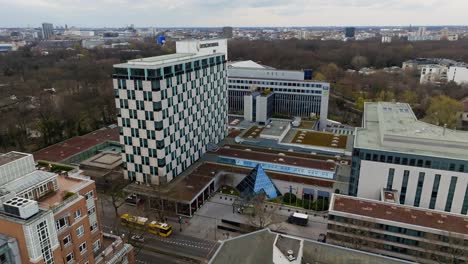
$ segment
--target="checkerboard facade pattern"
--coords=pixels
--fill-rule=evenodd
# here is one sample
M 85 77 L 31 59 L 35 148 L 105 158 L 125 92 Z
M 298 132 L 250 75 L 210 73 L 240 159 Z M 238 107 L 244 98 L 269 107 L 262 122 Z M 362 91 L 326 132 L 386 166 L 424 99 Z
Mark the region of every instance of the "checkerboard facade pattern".
M 158 184 L 170 181 L 199 159 L 206 151 L 207 144 L 211 142 L 216 144 L 227 135 L 227 76 L 225 55 L 220 54 L 178 60 L 169 65 L 165 64 L 161 67 L 140 69 L 132 68 L 115 68 L 114 81 L 115 98 L 119 125 L 121 129 L 120 140 L 123 146 L 123 157 L 126 167 L 125 177 L 133 181 L 144 183 Z

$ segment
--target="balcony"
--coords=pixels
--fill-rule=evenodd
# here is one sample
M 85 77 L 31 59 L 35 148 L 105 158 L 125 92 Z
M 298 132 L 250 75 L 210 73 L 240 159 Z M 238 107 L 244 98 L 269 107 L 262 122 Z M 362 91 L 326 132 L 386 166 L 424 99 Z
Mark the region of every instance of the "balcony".
M 129 244 L 124 243 L 122 239 L 118 236 L 113 235 L 105 233 L 103 233 L 103 245 L 99 251 L 95 252 L 95 263 L 98 264 L 104 263 L 108 264 L 121 263 L 123 258 L 133 259 L 133 247 Z

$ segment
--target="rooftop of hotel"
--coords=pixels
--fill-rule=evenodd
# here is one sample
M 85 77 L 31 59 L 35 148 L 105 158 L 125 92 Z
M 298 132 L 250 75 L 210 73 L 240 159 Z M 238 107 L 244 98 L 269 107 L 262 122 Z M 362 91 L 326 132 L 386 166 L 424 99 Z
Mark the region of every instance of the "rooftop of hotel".
M 355 197 L 334 194 L 330 206 L 330 212 L 339 212 L 377 219 L 401 223 L 455 233 L 468 234 L 468 216 L 457 214 L 448 213 L 440 211 L 425 209 L 409 206 Z
M 355 138 L 354 147 L 375 150 L 407 153 L 409 154 L 435 156 L 448 158 L 468 160 L 468 132 L 454 130 L 434 125 L 418 120 L 409 105 L 405 103 L 375 102 L 366 102 L 364 107 L 363 122 L 364 127 L 357 128 Z
M 134 67 L 143 68 L 154 69 L 172 65 L 176 63 L 186 62 L 195 59 L 200 59 L 209 58 L 214 56 L 225 55 L 221 53 L 215 53 L 207 55 L 201 55 L 194 53 L 173 53 L 175 54 L 170 54 L 157 56 L 138 59 L 130 60 L 126 63 L 117 64 L 113 67 L 120 68 L 130 68 Z
M 22 153 L 13 151 L 12 152 L 4 153 L 5 154 L 0 153 L 0 166 L 11 162 L 22 158 L 27 156 L 31 154 Z

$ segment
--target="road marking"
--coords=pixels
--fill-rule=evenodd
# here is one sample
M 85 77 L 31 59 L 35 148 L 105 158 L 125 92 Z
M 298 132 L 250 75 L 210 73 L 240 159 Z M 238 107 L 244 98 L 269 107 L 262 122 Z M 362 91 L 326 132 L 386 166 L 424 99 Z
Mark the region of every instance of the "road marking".
M 192 241 L 183 239 L 173 238 L 164 238 L 154 235 L 150 235 L 151 239 L 154 239 L 165 243 L 174 244 L 182 246 L 197 248 L 209 251 L 212 251 L 216 244 L 216 242 L 206 241 Z M 106 225 L 100 225 L 104 228 L 109 228 L 107 229 L 111 230 L 116 227 L 114 225 L 114 227 Z

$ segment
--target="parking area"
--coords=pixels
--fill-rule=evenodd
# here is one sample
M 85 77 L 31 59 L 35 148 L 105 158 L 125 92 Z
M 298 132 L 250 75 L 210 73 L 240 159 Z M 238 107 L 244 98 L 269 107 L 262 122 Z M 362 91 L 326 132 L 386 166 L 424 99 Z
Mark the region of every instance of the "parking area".
M 237 232 L 231 232 L 223 230 L 217 228 L 218 225 L 222 224 L 222 219 L 239 223 L 248 224 L 251 222 L 251 218 L 234 211 L 232 205 L 235 199 L 234 197 L 220 194 L 216 194 L 199 209 L 191 219 L 187 219 L 183 232 L 187 235 L 210 240 L 220 240 L 225 239 L 228 235 L 232 238 L 241 234 Z M 288 216 L 295 211 L 285 207 L 283 207 L 275 212 L 274 224 L 267 226 L 272 230 L 309 239 L 318 240 L 320 233 L 326 233 L 327 223 L 327 219 L 320 215 L 315 216 L 309 212 L 309 221 L 307 226 L 301 226 L 287 223 Z M 299 209 L 299 212 L 304 213 L 304 210 Z

